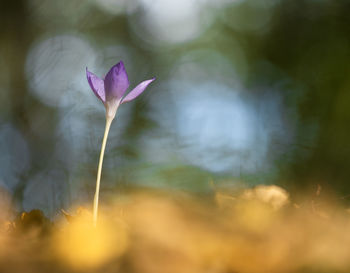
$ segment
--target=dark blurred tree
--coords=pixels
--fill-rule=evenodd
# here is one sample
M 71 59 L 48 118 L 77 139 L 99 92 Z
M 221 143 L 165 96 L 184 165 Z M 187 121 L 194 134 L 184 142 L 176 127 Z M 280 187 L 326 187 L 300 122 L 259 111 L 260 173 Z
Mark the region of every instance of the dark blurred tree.
M 54 145 L 46 145 L 53 139 L 48 137 L 47 133 L 52 136 L 53 130 L 47 130 L 55 124 L 52 120 L 48 118 L 49 127 L 42 128 L 43 134 L 39 137 L 33 134 L 30 126 L 31 115 L 36 114 L 40 111 L 43 115 L 48 114 L 48 117 L 52 116 L 53 110 L 46 107 L 28 93 L 28 84 L 25 72 L 25 64 L 28 51 L 37 34 L 38 34 L 32 23 L 31 16 L 31 12 L 28 8 L 28 1 L 22 0 L 14 1 L 6 0 L 0 2 L 0 21 L 1 25 L 0 46 L 6 66 L 0 68 L 2 70 L 6 69 L 9 76 L 9 92 L 10 96 L 8 98 L 9 112 L 1 111 L 3 119 L 11 122 L 27 140 L 31 155 L 32 168 L 26 173 L 21 174 L 21 178 L 18 184 L 12 186 L 14 201 L 21 209 L 23 194 L 28 178 L 32 175 L 39 169 L 45 168 L 49 161 L 48 159 L 53 151 L 49 148 Z
M 259 45 L 260 56 L 276 66 L 284 72 L 295 82 L 302 87 L 303 91 L 297 101 L 297 107 L 299 114 L 298 127 L 296 143 L 298 148 L 293 150 L 293 159 L 287 173 L 292 181 L 300 185 L 306 185 L 310 183 L 325 183 L 341 191 L 349 191 L 350 170 L 349 166 L 350 158 L 350 76 L 350 1 L 301 1 L 287 0 L 281 2 L 275 9 L 271 28 L 266 34 L 262 35 Z M 309 132 L 308 127 L 311 123 L 317 128 L 317 137 L 311 145 L 309 143 L 303 148 Z M 258 70 L 257 73 L 265 73 Z

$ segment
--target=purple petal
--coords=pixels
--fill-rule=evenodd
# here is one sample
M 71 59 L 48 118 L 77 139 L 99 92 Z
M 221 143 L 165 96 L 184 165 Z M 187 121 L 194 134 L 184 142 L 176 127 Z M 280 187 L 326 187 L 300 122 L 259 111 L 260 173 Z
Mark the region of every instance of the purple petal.
M 123 96 L 125 92 L 129 86 L 128 76 L 127 75 L 123 62 L 121 61 L 110 69 L 105 78 L 104 83 L 105 90 L 106 94 L 106 98 L 107 100 L 116 99 L 118 100 L 123 97 Z
M 86 69 L 86 73 L 88 82 L 91 88 L 97 97 L 104 103 L 105 103 L 105 96 L 104 81 L 94 74 L 88 71 L 87 67 Z
M 155 78 L 153 78 L 142 82 L 139 84 L 131 91 L 125 96 L 121 103 L 129 102 L 137 97 L 146 89 L 149 84 L 155 80 Z

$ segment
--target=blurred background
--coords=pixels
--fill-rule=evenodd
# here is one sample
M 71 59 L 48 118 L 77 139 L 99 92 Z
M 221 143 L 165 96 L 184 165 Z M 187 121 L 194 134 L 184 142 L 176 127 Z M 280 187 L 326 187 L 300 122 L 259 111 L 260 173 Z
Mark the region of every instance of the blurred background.
M 182 190 L 206 194 L 217 188 L 235 187 L 239 185 L 278 184 L 290 190 L 304 189 L 320 183 L 344 196 L 350 193 L 350 127 L 350 2 L 345 0 L 110 0 L 15 0 L 1 0 L 0 6 L 0 188 L 11 195 L 18 210 L 38 208 L 51 216 L 75 202 L 92 202 L 99 153 L 105 122 L 104 106 L 91 91 L 86 79 L 85 68 L 102 77 L 119 60 L 124 61 L 132 88 L 141 81 L 156 76 L 157 80 L 136 100 L 121 107 L 111 129 L 106 151 L 102 180 L 101 201 L 108 193 L 122 193 L 127 187 L 150 187 Z

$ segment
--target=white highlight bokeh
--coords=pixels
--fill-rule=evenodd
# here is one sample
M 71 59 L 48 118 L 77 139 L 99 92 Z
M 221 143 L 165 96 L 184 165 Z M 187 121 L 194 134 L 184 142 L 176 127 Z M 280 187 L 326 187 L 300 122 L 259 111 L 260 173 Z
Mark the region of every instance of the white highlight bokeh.
M 175 1 L 171 0 L 139 0 L 141 12 L 130 19 L 131 27 L 138 37 L 143 40 L 154 45 L 160 45 L 163 43 L 172 44 L 183 43 L 194 39 L 201 35 L 205 29 L 209 26 L 212 21 L 212 17 L 209 11 L 208 13 L 203 5 L 203 1 L 195 0 L 179 0 Z
M 73 90 L 77 91 L 86 89 L 85 66 L 93 67 L 96 59 L 96 55 L 94 50 L 84 38 L 74 35 L 57 35 L 43 40 L 32 47 L 28 55 L 26 62 L 26 73 L 31 92 L 43 103 L 50 106 L 58 106 L 62 97 L 64 97 L 68 91 Z
M 244 56 L 234 66 L 221 54 L 204 49 L 189 52 L 182 56 L 172 72 L 170 81 L 161 83 L 151 102 L 151 117 L 160 127 L 158 131 L 147 134 L 143 137 L 144 141 L 142 152 L 146 158 L 155 164 L 170 164 L 174 161 L 178 164 L 189 164 L 213 172 L 233 175 L 261 173 L 273 173 L 275 166 L 274 161 L 285 149 L 286 145 L 293 140 L 293 128 L 284 120 L 283 109 L 283 103 L 273 90 L 267 91 L 262 91 L 262 96 L 251 96 L 242 86 L 235 70 L 237 65 L 245 65 Z M 278 144 L 278 151 L 271 152 L 271 148 Z

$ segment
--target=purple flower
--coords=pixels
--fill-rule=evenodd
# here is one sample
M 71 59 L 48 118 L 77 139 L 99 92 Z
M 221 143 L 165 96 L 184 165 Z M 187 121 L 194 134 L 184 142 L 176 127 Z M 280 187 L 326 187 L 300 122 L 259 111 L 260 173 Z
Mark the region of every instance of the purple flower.
M 155 78 L 144 81 L 139 84 L 132 90 L 128 94 L 124 95 L 129 86 L 129 82 L 127 74 L 124 65 L 125 64 L 121 61 L 112 67 L 107 74 L 104 79 L 100 78 L 86 69 L 87 79 L 91 88 L 97 97 L 104 103 L 106 110 L 106 114 L 107 118 L 112 119 L 115 117 L 119 105 L 132 100 L 139 96 Z
M 106 126 L 102 143 L 98 167 L 96 183 L 96 189 L 93 206 L 93 223 L 95 227 L 97 223 L 100 184 L 103 161 L 104 153 L 111 124 L 116 114 L 118 107 L 123 103 L 131 101 L 140 95 L 155 78 L 141 82 L 132 90 L 127 95 L 125 93 L 129 86 L 129 81 L 123 62 L 121 61 L 111 68 L 104 79 L 100 78 L 86 69 L 87 79 L 91 88 L 95 94 L 103 103 L 106 109 Z

